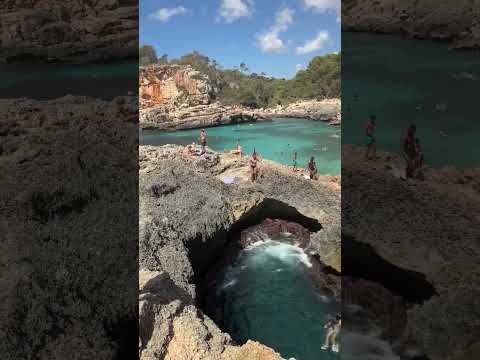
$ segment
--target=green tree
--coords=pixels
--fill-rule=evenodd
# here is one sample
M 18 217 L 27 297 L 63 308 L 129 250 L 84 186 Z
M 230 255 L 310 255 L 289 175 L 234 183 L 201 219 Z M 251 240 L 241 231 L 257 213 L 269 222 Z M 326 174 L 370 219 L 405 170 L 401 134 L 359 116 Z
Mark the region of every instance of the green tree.
M 144 45 L 139 48 L 139 62 L 140 66 L 144 66 L 150 64 L 156 63 L 157 61 L 157 57 L 155 49 L 150 45 Z

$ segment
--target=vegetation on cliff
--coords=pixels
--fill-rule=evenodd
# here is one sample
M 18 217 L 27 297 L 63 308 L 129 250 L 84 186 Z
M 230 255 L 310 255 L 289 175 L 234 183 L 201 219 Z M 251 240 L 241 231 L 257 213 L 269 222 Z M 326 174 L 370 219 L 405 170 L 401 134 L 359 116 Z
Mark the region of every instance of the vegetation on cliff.
M 195 51 L 179 58 L 168 61 L 166 54 L 158 58 L 153 47 L 145 45 L 140 48 L 140 62 L 142 66 L 153 63 L 188 65 L 208 76 L 213 87 L 216 99 L 227 105 L 241 105 L 253 108 L 259 108 L 281 104 L 286 104 L 305 99 L 318 99 L 340 97 L 340 72 L 341 54 L 330 54 L 313 58 L 306 69 L 298 71 L 292 79 L 277 79 L 268 77 L 264 74 L 250 73 L 246 63 L 241 63 L 237 69 L 224 69 L 214 60 Z

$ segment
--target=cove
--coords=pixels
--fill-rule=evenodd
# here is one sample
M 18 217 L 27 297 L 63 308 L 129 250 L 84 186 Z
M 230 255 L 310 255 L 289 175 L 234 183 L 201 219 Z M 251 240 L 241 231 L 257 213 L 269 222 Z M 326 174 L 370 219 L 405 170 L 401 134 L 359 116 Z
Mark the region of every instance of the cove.
M 243 343 L 250 339 L 261 342 L 279 352 L 285 359 L 294 358 L 298 360 L 314 360 L 339 359 L 338 354 L 321 350 L 325 335 L 323 325 L 339 311 L 339 305 L 332 296 L 320 294 L 313 284 L 308 272 L 311 268 L 313 260 L 297 245 L 289 233 L 284 233 L 272 238 L 263 236 L 263 240 L 256 241 L 240 252 L 236 260 L 220 275 L 214 291 L 214 301 L 206 305 L 206 312 L 223 330 L 228 332 L 236 343 Z
M 480 84 L 480 60 L 478 52 L 448 50 L 448 44 L 407 38 L 397 36 L 347 32 L 342 34 L 342 108 L 343 118 L 342 135 L 344 143 L 364 145 L 365 139 L 363 127 L 369 115 L 377 115 L 377 144 L 380 149 L 399 153 L 401 132 L 412 123 L 417 125 L 417 135 L 421 140 L 426 165 L 437 166 L 452 165 L 461 168 L 476 167 L 480 165 L 480 148 L 478 144 L 478 134 L 480 130 L 478 92 Z M 438 111 L 434 104 L 446 104 L 446 111 Z M 442 136 L 439 130 L 445 130 L 449 136 Z
M 111 101 L 115 97 L 138 93 L 138 62 L 133 60 L 124 60 L 112 62 L 81 64 L 57 63 L 16 63 L 0 64 L 0 73 L 2 73 L 2 81 L 0 81 L 0 98 L 11 98 L 26 97 L 31 99 L 42 100 L 54 99 L 68 95 L 88 96 Z
M 325 123 L 306 119 L 279 118 L 271 121 L 259 122 L 249 124 L 227 125 L 208 128 L 208 146 L 217 151 L 230 150 L 234 148 L 236 139 L 240 139 L 244 153 L 251 154 L 254 147 L 262 157 L 279 163 L 291 165 L 291 155 L 293 151 L 298 151 L 298 166 L 305 168 L 310 156 L 315 156 L 319 174 L 340 175 L 340 149 L 341 143 L 340 130 Z M 172 144 L 187 145 L 194 141 L 198 143 L 199 129 L 168 132 L 149 130 L 142 130 L 140 134 L 140 144 L 145 145 L 159 145 Z

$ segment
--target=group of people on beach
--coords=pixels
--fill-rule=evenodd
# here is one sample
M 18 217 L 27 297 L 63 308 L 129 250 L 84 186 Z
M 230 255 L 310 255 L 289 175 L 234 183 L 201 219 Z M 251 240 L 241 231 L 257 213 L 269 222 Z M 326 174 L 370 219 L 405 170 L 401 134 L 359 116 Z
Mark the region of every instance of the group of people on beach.
M 201 148 L 199 153 L 197 150 L 197 146 L 195 142 L 194 142 L 186 147 L 187 153 L 193 156 L 202 155 L 206 153 L 207 139 L 207 133 L 205 129 L 200 130 L 199 140 Z M 256 182 L 258 175 L 258 163 L 261 159 L 254 146 L 253 151 L 248 161 L 248 163 L 250 170 L 250 178 L 252 182 Z M 314 180 L 318 179 L 318 170 L 315 162 L 315 158 L 312 156 L 307 164 L 307 169 L 309 173 L 309 179 Z M 242 157 L 244 156 L 240 142 L 240 139 L 237 139 L 235 148 L 229 152 Z M 297 151 L 294 151 L 291 156 L 293 167 L 293 172 L 299 171 L 297 161 L 298 155 Z
M 413 123 L 405 131 L 401 138 L 401 153 L 406 163 L 405 176 L 401 179 L 417 178 L 421 177 L 421 169 L 423 165 L 423 154 L 420 143 L 420 139 L 416 135 L 416 127 Z M 376 116 L 371 115 L 365 126 L 366 144 L 365 160 L 369 160 L 371 154 L 375 159 L 376 151 L 376 140 L 374 135 L 376 124 Z

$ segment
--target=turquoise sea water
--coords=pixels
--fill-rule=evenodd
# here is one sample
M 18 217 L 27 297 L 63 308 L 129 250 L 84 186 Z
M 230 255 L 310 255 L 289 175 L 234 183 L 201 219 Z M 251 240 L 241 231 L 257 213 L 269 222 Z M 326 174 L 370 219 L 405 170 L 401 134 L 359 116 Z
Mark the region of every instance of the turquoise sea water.
M 377 139 L 378 147 L 390 151 L 399 152 L 401 133 L 411 123 L 416 124 L 426 163 L 433 166 L 454 165 L 458 167 L 469 167 L 480 166 L 480 147 L 478 142 L 480 131 L 480 104 L 479 99 L 480 77 L 480 57 L 479 52 L 450 51 L 447 44 L 386 35 L 373 35 L 357 33 L 343 33 L 342 38 L 342 132 L 343 142 L 349 144 L 365 144 L 363 126 L 370 114 L 377 115 Z M 446 111 L 437 111 L 434 104 L 446 104 Z M 449 136 L 441 136 L 440 130 L 445 130 Z M 353 99 L 358 93 L 358 100 Z
M 258 341 L 272 348 L 287 359 L 293 357 L 298 360 L 319 360 L 338 359 L 339 355 L 333 352 L 321 350 L 325 337 L 325 330 L 323 326 L 327 320 L 333 318 L 338 310 L 338 304 L 332 299 L 321 295 L 316 292 L 306 272 L 311 264 L 306 254 L 299 248 L 295 246 L 286 238 L 278 238 L 255 243 L 241 253 L 238 259 L 227 271 L 216 294 L 217 304 L 223 304 L 210 314 L 218 324 L 222 324 L 224 329 L 228 331 L 237 342 L 242 343 L 249 339 Z
M 131 60 L 92 64 L 56 64 L 50 63 L 42 64 L 36 63 L 0 64 L 0 73 L 2 74 L 0 82 L 0 98 L 12 98 L 25 97 L 42 100 L 62 97 L 68 94 L 89 96 L 108 100 L 118 96 L 126 96 L 129 92 L 133 95 L 138 93 L 138 61 Z
M 310 155 L 315 157 L 319 173 L 335 175 L 340 174 L 340 149 L 341 143 L 340 130 L 324 123 L 303 119 L 276 119 L 272 121 L 249 124 L 230 125 L 215 127 L 206 129 L 208 134 L 208 146 L 217 151 L 230 150 L 234 149 L 236 139 L 240 139 L 244 153 L 251 154 L 254 147 L 261 157 L 283 164 L 291 164 L 291 155 L 293 151 L 298 151 L 298 167 L 306 167 Z M 180 144 L 185 145 L 194 141 L 198 143 L 199 130 L 190 130 L 167 132 L 143 130 L 140 135 L 140 143 L 148 145 Z

